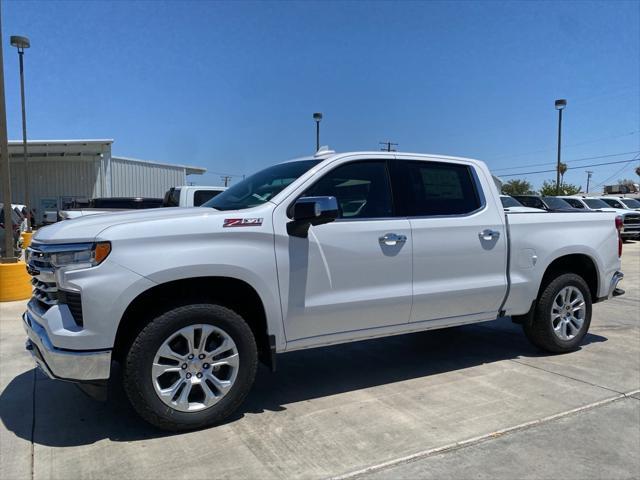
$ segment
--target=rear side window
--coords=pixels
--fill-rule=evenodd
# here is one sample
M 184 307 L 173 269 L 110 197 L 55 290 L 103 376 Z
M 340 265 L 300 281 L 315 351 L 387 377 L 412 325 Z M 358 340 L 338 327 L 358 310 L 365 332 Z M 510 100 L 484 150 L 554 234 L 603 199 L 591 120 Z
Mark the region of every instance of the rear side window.
M 585 208 L 581 201 L 576 199 L 567 198 L 563 198 L 563 200 L 570 204 L 572 207 L 580 209 L 584 209 Z
M 404 196 L 404 209 L 409 216 L 456 215 L 468 214 L 480 208 L 481 202 L 470 167 L 466 165 L 436 162 L 402 161 L 400 166 L 399 177 L 400 188 L 398 193 L 402 196 L 402 190 L 406 192 Z
M 614 208 L 624 209 L 625 207 L 622 203 L 614 199 L 608 198 L 609 199 L 605 198 L 602 200 Z
M 180 190 L 179 188 L 174 188 L 172 187 L 166 192 L 163 203 L 163 207 L 175 207 L 179 206 Z
M 218 195 L 222 191 L 204 190 L 198 190 L 194 192 L 194 206 L 200 206 L 204 203 Z
M 517 200 L 525 206 L 529 207 L 534 208 L 544 209 L 544 205 L 543 203 L 539 198 L 535 197 L 516 197 Z

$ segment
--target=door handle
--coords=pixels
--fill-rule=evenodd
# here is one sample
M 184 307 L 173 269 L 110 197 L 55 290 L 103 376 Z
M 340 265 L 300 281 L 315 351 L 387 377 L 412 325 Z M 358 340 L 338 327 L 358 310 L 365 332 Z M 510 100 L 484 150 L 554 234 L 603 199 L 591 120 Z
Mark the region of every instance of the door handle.
M 499 238 L 501 232 L 489 229 L 485 229 L 478 234 L 481 240 L 489 241 L 495 239 Z
M 404 235 L 400 235 L 393 233 L 388 233 L 378 238 L 381 245 L 392 246 L 405 243 L 408 238 Z

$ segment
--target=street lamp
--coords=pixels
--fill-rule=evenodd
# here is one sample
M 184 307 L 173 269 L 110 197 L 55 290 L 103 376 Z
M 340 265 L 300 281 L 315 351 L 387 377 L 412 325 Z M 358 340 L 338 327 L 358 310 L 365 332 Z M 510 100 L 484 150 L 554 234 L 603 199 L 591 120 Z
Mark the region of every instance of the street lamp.
M 319 112 L 317 112 L 313 114 L 313 118 L 316 123 L 316 152 L 319 151 L 320 147 L 320 122 L 323 118 L 323 114 Z
M 560 195 L 560 175 L 561 153 L 561 138 L 562 116 L 562 111 L 566 106 L 568 102 L 564 99 L 559 99 L 555 101 L 555 108 L 559 112 L 558 135 L 557 163 L 556 174 L 557 172 L 556 185 L 556 195 Z
M 23 145 L 24 163 L 24 202 L 27 210 L 26 221 L 26 231 L 31 232 L 31 212 L 29 200 L 29 192 L 28 188 L 29 184 L 27 143 L 26 122 L 25 97 L 24 86 L 24 50 L 30 47 L 30 42 L 27 37 L 19 36 L 10 36 L 10 44 L 17 48 L 19 57 L 20 82 L 21 92 L 22 120 Z

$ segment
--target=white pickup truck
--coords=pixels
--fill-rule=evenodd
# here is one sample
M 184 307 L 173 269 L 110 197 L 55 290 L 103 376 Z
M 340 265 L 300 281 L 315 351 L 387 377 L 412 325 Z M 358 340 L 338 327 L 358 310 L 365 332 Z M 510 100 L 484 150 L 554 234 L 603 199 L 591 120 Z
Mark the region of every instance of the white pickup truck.
M 335 153 L 321 151 L 315 156 L 274 165 L 245 179 L 198 208 L 167 208 L 89 217 L 59 223 L 39 230 L 28 253 L 28 270 L 33 276 L 34 294 L 23 317 L 28 349 L 48 376 L 78 383 L 89 389 L 102 388 L 112 373 L 112 360 L 122 364 L 124 388 L 137 412 L 150 423 L 169 430 L 191 429 L 221 422 L 237 409 L 251 388 L 259 360 L 275 369 L 276 353 L 479 322 L 511 315 L 535 345 L 549 352 L 566 352 L 576 349 L 589 329 L 593 304 L 619 294 L 621 242 L 619 235 L 620 221 L 614 213 L 505 213 L 487 165 L 471 159 L 390 152 Z
M 172 187 L 165 193 L 163 205 L 165 207 L 196 207 L 200 206 L 224 191 L 227 187 L 215 186 L 184 186 Z

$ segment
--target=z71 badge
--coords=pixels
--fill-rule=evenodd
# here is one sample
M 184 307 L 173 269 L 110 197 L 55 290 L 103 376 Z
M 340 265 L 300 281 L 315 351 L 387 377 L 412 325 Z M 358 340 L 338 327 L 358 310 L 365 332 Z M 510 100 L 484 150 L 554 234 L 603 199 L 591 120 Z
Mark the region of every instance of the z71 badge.
M 231 227 L 244 227 L 257 226 L 261 226 L 263 222 L 263 218 L 230 218 L 224 219 L 223 228 Z

